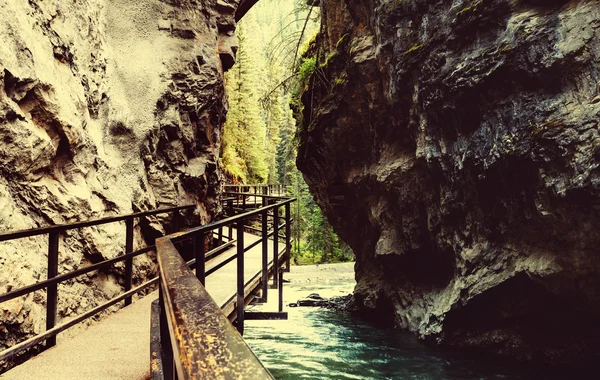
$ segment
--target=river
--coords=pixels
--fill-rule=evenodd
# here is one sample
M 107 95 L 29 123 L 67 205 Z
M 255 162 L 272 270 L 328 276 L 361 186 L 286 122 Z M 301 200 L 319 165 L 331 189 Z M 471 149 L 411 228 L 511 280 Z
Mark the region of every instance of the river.
M 351 315 L 315 307 L 284 308 L 289 312 L 289 321 L 247 321 L 244 338 L 262 362 L 277 379 L 463 379 L 562 379 L 566 377 L 548 369 L 495 358 L 485 358 L 425 344 L 409 333 L 395 330 L 377 328 Z M 312 293 L 318 293 L 325 298 L 351 293 L 354 283 L 351 279 L 333 282 L 286 284 L 284 291 L 285 306 Z M 269 304 L 256 306 L 255 310 L 274 310 L 277 292 L 271 290 Z

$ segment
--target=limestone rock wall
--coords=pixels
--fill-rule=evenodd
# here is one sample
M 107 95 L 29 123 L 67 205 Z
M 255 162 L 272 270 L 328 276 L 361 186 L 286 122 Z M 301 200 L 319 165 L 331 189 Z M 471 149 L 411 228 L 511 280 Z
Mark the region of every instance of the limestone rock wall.
M 374 318 L 384 319 L 434 342 L 555 363 L 597 360 L 600 352 L 600 229 L 600 2 L 591 1 L 464 0 L 442 1 L 321 0 L 323 30 L 318 39 L 322 64 L 303 98 L 305 109 L 298 164 L 315 198 L 338 233 L 357 253 L 355 301 Z
M 222 73 L 233 64 L 237 43 L 234 35 L 237 0 L 83 0 L 79 1 L 17 0 L 0 0 L 0 232 L 24 229 L 186 204 L 196 204 L 199 211 L 187 218 L 195 223 L 208 221 L 220 211 L 218 189 L 220 182 L 218 163 L 221 127 L 227 109 Z M 117 223 L 70 232 L 61 237 L 59 274 L 123 253 L 125 241 L 125 225 Z M 0 294 L 47 278 L 47 236 L 0 243 Z M 123 264 L 110 270 L 81 277 L 59 286 L 59 321 L 79 314 L 122 292 Z M 0 304 L 0 351 L 43 329 L 45 325 L 45 291 Z M 172 229 L 172 215 L 161 215 L 144 219 L 136 225 L 136 247 L 153 242 L 153 238 Z M 155 274 L 155 264 L 150 257 L 143 255 L 134 260 L 134 285 Z

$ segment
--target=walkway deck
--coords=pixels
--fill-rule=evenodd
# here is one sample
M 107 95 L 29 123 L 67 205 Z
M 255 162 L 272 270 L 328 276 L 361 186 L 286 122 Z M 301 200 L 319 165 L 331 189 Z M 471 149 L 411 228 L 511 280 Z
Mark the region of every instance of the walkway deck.
M 101 321 L 93 324 L 75 336 L 59 340 L 56 346 L 45 351 L 0 376 L 4 380 L 53 380 L 57 379 L 72 380 L 134 380 L 150 379 L 150 319 L 151 303 L 158 297 L 158 292 L 154 292 Z M 229 314 L 234 308 L 233 298 L 236 292 L 236 260 L 234 260 L 206 278 L 206 288 L 216 302 L 223 307 L 225 314 Z M 248 284 L 246 294 L 250 294 L 260 283 L 258 276 L 262 267 L 262 245 L 259 244 L 245 253 L 245 279 Z M 206 267 L 209 269 L 231 255 L 235 254 L 235 245 L 218 257 L 207 262 Z M 246 246 L 260 238 L 247 232 L 244 237 Z M 273 242 L 269 240 L 269 268 L 272 268 Z M 285 248 L 285 244 L 279 244 L 280 258 Z

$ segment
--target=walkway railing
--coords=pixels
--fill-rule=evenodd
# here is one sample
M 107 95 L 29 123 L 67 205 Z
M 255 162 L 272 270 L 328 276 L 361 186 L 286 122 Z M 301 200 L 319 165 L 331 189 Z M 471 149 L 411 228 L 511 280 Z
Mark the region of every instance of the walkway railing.
M 240 337 L 243 333 L 248 289 L 260 285 L 262 300 L 267 301 L 268 279 L 271 274 L 279 290 L 279 313 L 283 308 L 281 266 L 285 262 L 289 263 L 291 248 L 291 218 L 290 205 L 296 199 L 286 197 L 257 194 L 261 199 L 261 206 L 234 216 L 183 232 L 157 239 L 157 251 L 161 281 L 159 302 L 153 305 L 151 354 L 153 379 L 202 379 L 206 378 L 247 379 L 272 378 Z M 236 332 L 226 316 L 204 288 L 206 276 L 218 268 L 205 268 L 204 237 L 224 227 L 236 230 L 236 254 L 219 264 L 219 268 L 235 259 L 237 268 L 236 277 L 235 314 Z M 262 242 L 262 270 L 258 275 L 248 280 L 244 278 L 244 253 Z M 190 237 L 195 241 L 193 267 L 195 274 L 190 270 L 173 244 L 180 239 Z M 261 239 L 245 247 L 244 236 L 249 220 L 259 217 L 261 221 Z M 254 192 L 244 193 L 227 193 L 236 196 L 236 209 L 240 209 L 240 197 L 256 196 Z M 268 255 L 268 245 L 271 235 L 274 249 L 271 265 Z M 279 248 L 279 237 L 285 239 L 285 248 L 282 255 Z M 260 313 L 266 318 L 277 318 L 277 313 Z M 280 224 L 280 210 L 285 210 L 285 223 Z M 269 218 L 272 218 L 272 232 L 268 231 Z M 280 229 L 285 229 L 285 234 L 280 236 Z M 255 314 L 251 319 L 260 318 Z
M 0 294 L 0 304 L 39 290 L 46 290 L 46 331 L 0 352 L 0 360 L 4 360 L 46 341 L 45 347 L 55 346 L 57 334 L 121 301 L 131 304 L 133 294 L 159 282 L 160 297 L 153 305 L 152 360 L 153 378 L 184 379 L 211 377 L 245 379 L 271 378 L 269 374 L 241 339 L 245 319 L 278 319 L 283 317 L 282 279 L 282 267 L 285 262 L 289 271 L 291 247 L 291 204 L 295 199 L 283 196 L 260 194 L 260 192 L 275 194 L 283 188 L 274 186 L 246 187 L 247 193 L 234 191 L 226 193 L 224 199 L 229 216 L 222 220 L 157 239 L 155 245 L 133 251 L 135 220 L 144 217 L 193 209 L 195 204 L 80 222 L 0 234 L 0 242 L 48 234 L 48 279 Z M 64 323 L 57 325 L 58 284 L 94 271 L 125 261 L 124 293 Z M 66 231 L 118 222 L 125 222 L 125 249 L 122 255 L 59 275 L 59 258 L 60 238 Z M 231 307 L 225 314 L 204 289 L 205 278 L 234 260 L 236 260 L 236 294 L 225 303 Z M 158 255 L 160 282 L 158 276 L 132 289 L 133 257 L 155 250 Z M 269 277 L 273 277 L 273 287 L 279 288 L 279 313 L 245 313 L 244 307 L 253 296 L 254 290 L 261 289 L 261 301 L 267 302 Z M 249 279 L 244 278 L 244 253 L 262 243 L 262 271 Z M 215 257 L 234 244 L 237 252 L 207 269 L 206 261 Z M 190 242 L 193 258 L 186 262 L 174 246 L 185 241 Z M 246 231 L 261 234 L 259 239 L 245 246 L 244 238 Z M 219 243 L 208 251 L 205 243 L 215 237 Z M 260 229 L 250 226 L 248 221 L 260 219 Z M 269 246 L 273 243 L 273 258 L 269 258 Z M 284 249 L 280 250 L 280 239 L 285 242 Z M 234 320 L 238 331 L 232 326 L 229 320 Z M 245 202 L 252 197 L 261 201 Z M 224 236 L 224 228 L 229 228 L 228 236 Z
M 160 214 L 171 213 L 194 208 L 195 204 L 177 207 L 160 209 L 121 216 L 108 217 L 89 221 L 66 224 L 0 234 L 0 242 L 35 236 L 48 235 L 48 252 L 47 279 L 24 287 L 12 290 L 7 293 L 0 295 L 0 304 L 42 289 L 46 289 L 46 331 L 0 352 L 0 360 L 8 359 L 20 352 L 46 341 L 46 347 L 55 346 L 57 334 L 123 300 L 127 306 L 132 302 L 132 295 L 157 282 L 157 278 L 148 281 L 132 289 L 132 280 L 133 258 L 142 254 L 155 250 L 155 246 L 150 246 L 133 251 L 135 219 Z M 56 325 L 57 314 L 58 284 L 93 271 L 107 268 L 112 265 L 125 260 L 125 292 L 94 308 L 60 325 Z M 125 253 L 120 256 L 65 273 L 59 275 L 59 249 L 60 235 L 67 231 L 118 222 L 125 222 L 126 231 L 125 242 Z
M 230 192 L 234 192 L 241 193 L 269 195 L 281 196 L 285 196 L 285 186 L 280 184 L 247 184 L 243 185 L 223 185 L 223 189 L 225 193 Z

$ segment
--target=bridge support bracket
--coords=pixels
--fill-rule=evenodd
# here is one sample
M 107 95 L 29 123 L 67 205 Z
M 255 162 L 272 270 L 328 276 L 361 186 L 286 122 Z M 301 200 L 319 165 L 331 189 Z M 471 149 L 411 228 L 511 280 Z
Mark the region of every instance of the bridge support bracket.
M 287 320 L 288 318 L 288 313 L 286 312 L 252 312 L 246 311 L 245 314 L 245 320 Z

